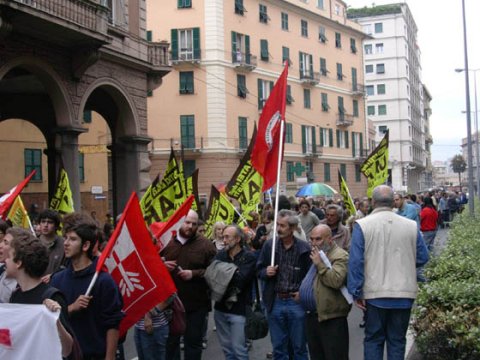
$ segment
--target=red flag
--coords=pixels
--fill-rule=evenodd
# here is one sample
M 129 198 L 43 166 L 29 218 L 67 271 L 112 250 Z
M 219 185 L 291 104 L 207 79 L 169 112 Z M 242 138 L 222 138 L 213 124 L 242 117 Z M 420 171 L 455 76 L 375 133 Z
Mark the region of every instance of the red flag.
M 254 167 L 262 176 L 264 180 L 262 190 L 264 191 L 270 188 L 276 183 L 277 173 L 280 169 L 278 169 L 278 162 L 280 143 L 284 139 L 280 139 L 280 122 L 285 120 L 286 97 L 288 70 L 288 64 L 286 63 L 283 71 L 272 90 L 270 95 L 265 104 L 259 120 L 258 132 L 255 140 L 255 144 L 252 153 L 251 160 Z
M 172 237 L 172 233 L 178 231 L 185 219 L 195 199 L 194 195 L 190 195 L 168 220 L 167 222 L 158 222 L 150 224 L 150 228 L 156 238 L 158 239 L 159 243 L 160 251 L 169 242 Z
M 12 343 L 9 329 L 0 329 L 0 345 L 2 345 L 8 347 L 12 347 Z
M 116 228 L 98 261 L 96 271 L 100 272 L 104 264 L 119 287 L 123 297 L 125 317 L 120 324 L 120 337 L 124 335 L 129 328 L 157 304 L 165 300 L 177 291 L 168 271 L 158 255 L 142 216 L 137 196 L 134 192 L 130 198 L 119 222 Z
M 20 183 L 15 186 L 7 193 L 0 197 L 0 219 L 6 219 L 9 209 L 13 203 L 15 199 L 20 193 L 30 180 L 35 174 L 37 170 L 32 170 L 32 172 Z

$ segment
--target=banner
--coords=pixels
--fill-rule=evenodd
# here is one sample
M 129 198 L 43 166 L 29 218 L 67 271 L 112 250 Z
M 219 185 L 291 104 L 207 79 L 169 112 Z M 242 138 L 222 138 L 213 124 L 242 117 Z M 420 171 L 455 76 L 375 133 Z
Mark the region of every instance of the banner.
M 235 211 L 230 201 L 224 196 L 222 196 L 215 186 L 212 185 L 210 197 L 209 201 L 209 205 L 206 216 L 205 226 L 206 230 L 205 237 L 211 239 L 212 235 L 213 226 L 216 222 L 221 221 L 228 225 L 233 223 L 235 215 Z
M 18 195 L 15 200 L 11 207 L 7 217 L 12 223 L 13 226 L 21 227 L 27 229 L 31 230 L 31 225 L 29 217 L 22 200 L 20 195 Z
M 356 214 L 356 209 L 352 198 L 348 188 L 347 184 L 340 171 L 339 169 L 338 173 L 339 189 L 343 199 L 345 207 L 349 212 L 352 217 Z
M 32 359 L 41 359 L 62 360 L 62 349 L 56 323 L 59 316 L 60 312 L 52 312 L 43 305 L 5 304 L 0 304 L 0 359 L 5 360 Z
M 252 216 L 250 216 L 250 212 L 257 211 L 257 206 L 261 202 L 263 179 L 261 175 L 256 171 L 251 162 L 250 157 L 257 131 L 255 126 L 250 144 L 239 165 L 231 179 L 227 185 L 226 190 L 227 196 L 236 200 L 240 204 L 242 217 L 247 220 L 252 220 Z
M 32 169 L 32 172 L 21 182 L 15 186 L 11 189 L 7 193 L 0 197 L 0 219 L 5 219 L 7 215 L 8 211 L 15 199 L 21 192 L 26 185 L 27 185 L 31 178 L 35 175 L 36 171 Z
M 149 225 L 154 222 L 165 221 L 173 214 L 175 210 L 179 208 L 187 197 L 182 167 L 177 161 L 174 154 L 173 149 L 171 149 L 170 158 L 163 179 L 160 181 L 158 176 L 149 187 L 140 202 L 145 221 Z
M 68 175 L 64 168 L 61 168 L 55 192 L 50 202 L 50 209 L 56 210 L 61 214 L 68 214 L 74 212 L 74 208 L 72 192 L 70 186 L 69 182 Z
M 136 194 L 132 193 L 120 220 L 98 261 L 96 269 L 97 273 L 102 270 L 104 264 L 119 287 L 123 298 L 125 316 L 120 325 L 120 337 L 124 336 L 128 329 L 157 304 L 164 301 L 174 293 L 176 289 L 172 279 L 156 250 L 149 232 L 144 221 Z
M 366 176 L 368 181 L 367 196 L 371 199 L 373 189 L 377 186 L 385 183 L 388 178 L 388 164 L 389 154 L 388 150 L 389 140 L 389 131 L 387 130 L 386 134 L 379 144 L 361 166 L 360 171 Z

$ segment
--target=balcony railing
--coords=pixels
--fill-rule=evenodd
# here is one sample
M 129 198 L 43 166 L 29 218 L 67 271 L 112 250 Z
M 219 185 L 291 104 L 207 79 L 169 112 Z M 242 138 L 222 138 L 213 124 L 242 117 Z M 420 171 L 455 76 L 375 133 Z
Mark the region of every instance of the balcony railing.
M 148 42 L 148 62 L 155 66 L 167 66 L 168 64 L 169 46 L 169 42 Z
M 301 70 L 300 73 L 300 79 L 303 84 L 310 85 L 317 85 L 320 81 L 320 73 L 318 72 L 304 71 Z
M 18 3 L 36 10 L 37 11 L 49 14 L 54 16 L 57 18 L 69 21 L 87 29 L 106 34 L 107 30 L 108 17 L 109 9 L 101 5 L 98 1 L 84 0 L 12 0 L 13 2 Z
M 171 53 L 171 60 L 173 64 L 186 63 L 196 63 L 200 62 L 201 58 L 201 51 L 200 49 L 196 49 L 193 51 L 179 51 L 176 53 Z
M 303 152 L 304 156 L 309 157 L 315 157 L 323 154 L 323 147 L 322 147 L 318 144 L 312 145 L 314 144 L 309 144 L 304 147 Z
M 364 96 L 365 94 L 365 86 L 361 84 L 352 84 L 352 91 L 354 96 Z
M 336 125 L 340 127 L 344 127 L 353 125 L 354 120 L 352 115 L 350 115 L 343 113 L 337 113 L 337 118 Z
M 256 68 L 257 66 L 257 57 L 251 54 L 244 53 L 240 52 L 234 52 L 236 53 L 232 53 L 232 62 L 236 68 L 250 71 Z

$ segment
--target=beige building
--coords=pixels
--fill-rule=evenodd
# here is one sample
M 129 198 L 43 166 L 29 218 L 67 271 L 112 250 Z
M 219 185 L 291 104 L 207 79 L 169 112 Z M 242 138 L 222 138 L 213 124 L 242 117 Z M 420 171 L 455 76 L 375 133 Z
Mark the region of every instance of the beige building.
M 184 156 L 186 172 L 199 168 L 199 190 L 201 195 L 208 196 L 211 184 L 222 184 L 229 180 L 248 144 L 256 121 L 275 81 L 279 76 L 287 59 L 290 63 L 287 95 L 285 151 L 281 187 L 289 194 L 293 194 L 300 185 L 308 181 L 325 182 L 338 189 L 338 169 L 342 172 L 348 183 L 353 196 L 364 196 L 366 188 L 366 178 L 358 172 L 371 142 L 365 116 L 362 41 L 365 36 L 358 25 L 346 19 L 346 3 L 338 0 L 263 0 L 180 0 L 166 4 L 160 1 L 148 0 L 147 5 L 147 21 L 150 40 L 171 42 L 170 53 L 173 71 L 163 79 L 162 87 L 154 91 L 148 102 L 149 134 L 153 139 L 151 147 L 151 178 L 163 171 L 171 147 Z

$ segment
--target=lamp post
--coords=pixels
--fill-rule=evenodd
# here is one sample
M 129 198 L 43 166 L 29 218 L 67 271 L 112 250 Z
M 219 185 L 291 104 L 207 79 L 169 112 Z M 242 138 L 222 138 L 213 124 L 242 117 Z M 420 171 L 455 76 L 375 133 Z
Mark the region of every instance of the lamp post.
M 475 147 L 476 159 L 475 157 L 476 163 L 476 175 L 477 195 L 480 200 L 480 148 L 479 139 L 478 116 L 478 107 L 477 90 L 477 86 L 476 75 L 477 71 L 480 71 L 480 67 L 476 69 L 469 69 L 469 71 L 473 72 L 474 76 L 474 87 L 475 109 L 474 113 L 475 129 Z M 465 71 L 465 69 L 455 69 L 456 72 L 461 72 Z

